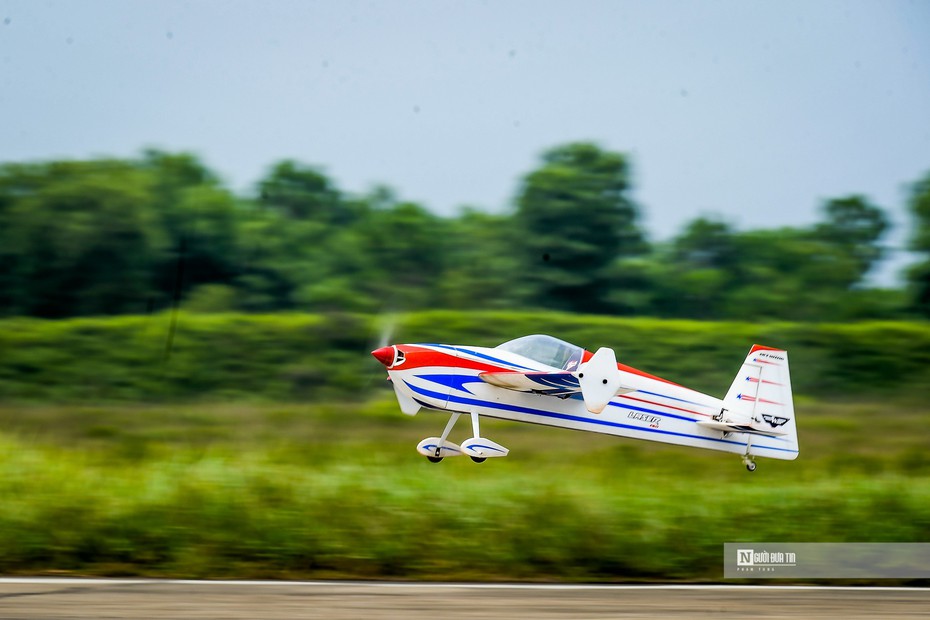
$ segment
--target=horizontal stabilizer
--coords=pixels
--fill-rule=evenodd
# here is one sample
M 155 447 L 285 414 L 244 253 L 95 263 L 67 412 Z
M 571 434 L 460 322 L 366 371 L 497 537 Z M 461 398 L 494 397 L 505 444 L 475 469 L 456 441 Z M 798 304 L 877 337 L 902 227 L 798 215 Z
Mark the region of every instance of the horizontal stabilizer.
M 781 431 L 776 431 L 769 428 L 762 428 L 749 424 L 742 424 L 730 422 L 726 422 L 706 420 L 701 420 L 696 423 L 703 427 L 730 433 L 747 433 L 774 437 L 780 436 L 788 434 Z

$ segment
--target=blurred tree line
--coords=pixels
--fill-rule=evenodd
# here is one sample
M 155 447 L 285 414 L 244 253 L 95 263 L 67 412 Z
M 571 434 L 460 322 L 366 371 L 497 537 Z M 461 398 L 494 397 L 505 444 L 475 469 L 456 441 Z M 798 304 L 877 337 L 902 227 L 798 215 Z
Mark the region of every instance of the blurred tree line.
M 641 224 L 639 210 L 630 197 L 631 180 L 628 157 L 585 142 L 556 147 L 543 155 L 538 168 L 523 176 L 513 210 L 500 215 L 467 208 L 454 217 L 440 217 L 381 186 L 361 196 L 344 193 L 320 169 L 289 160 L 273 165 L 252 196 L 236 196 L 195 155 L 149 150 L 136 159 L 10 163 L 0 166 L 0 315 L 55 317 L 153 312 L 177 304 L 191 311 L 388 311 L 421 309 L 536 308 L 611 314 L 716 319 L 844 320 L 930 314 L 930 174 L 914 185 L 910 205 L 918 223 L 912 247 L 923 259 L 910 270 L 908 291 L 869 289 L 863 279 L 884 253 L 880 241 L 889 224 L 884 212 L 861 195 L 838 197 L 823 204 L 821 221 L 811 227 L 739 231 L 721 219 L 699 217 L 668 242 L 651 244 Z

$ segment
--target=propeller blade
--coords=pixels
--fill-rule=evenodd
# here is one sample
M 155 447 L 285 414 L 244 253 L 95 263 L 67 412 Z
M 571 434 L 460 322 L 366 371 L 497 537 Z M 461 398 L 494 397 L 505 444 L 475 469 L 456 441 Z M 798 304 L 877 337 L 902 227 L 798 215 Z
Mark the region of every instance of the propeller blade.
M 379 322 L 381 323 L 379 333 L 379 339 L 377 343 L 377 348 L 381 348 L 393 344 L 392 340 L 397 326 L 397 316 L 392 314 L 393 315 L 386 315 L 379 318 Z

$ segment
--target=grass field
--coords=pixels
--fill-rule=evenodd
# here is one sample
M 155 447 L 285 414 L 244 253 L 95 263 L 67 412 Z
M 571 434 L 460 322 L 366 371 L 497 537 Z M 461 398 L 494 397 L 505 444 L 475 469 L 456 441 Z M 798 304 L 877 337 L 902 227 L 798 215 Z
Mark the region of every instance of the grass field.
M 0 407 L 0 571 L 189 577 L 330 577 L 415 579 L 720 580 L 723 541 L 930 541 L 930 455 L 925 448 L 930 408 L 906 403 L 850 403 L 796 402 L 802 455 L 794 462 L 760 459 L 756 473 L 746 473 L 736 456 L 500 421 L 486 421 L 483 433 L 511 448 L 511 456 L 478 465 L 465 458 L 430 464 L 413 450 L 418 440 L 441 431 L 446 416 L 424 412 L 412 419 L 398 413 L 390 391 L 365 404 L 240 404 L 86 407 L 48 406 Z

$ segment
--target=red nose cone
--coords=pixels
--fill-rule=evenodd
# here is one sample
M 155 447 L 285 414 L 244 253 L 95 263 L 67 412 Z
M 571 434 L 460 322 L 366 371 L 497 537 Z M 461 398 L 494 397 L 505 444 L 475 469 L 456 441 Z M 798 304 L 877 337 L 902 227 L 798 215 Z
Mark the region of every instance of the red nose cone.
M 372 355 L 385 366 L 389 366 L 393 363 L 395 352 L 393 346 L 386 346 L 372 351 Z

